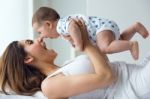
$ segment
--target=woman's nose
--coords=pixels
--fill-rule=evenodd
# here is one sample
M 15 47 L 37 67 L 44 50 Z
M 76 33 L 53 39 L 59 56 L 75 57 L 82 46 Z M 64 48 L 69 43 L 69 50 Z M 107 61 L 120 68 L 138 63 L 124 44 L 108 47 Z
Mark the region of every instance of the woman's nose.
M 39 42 L 43 42 L 43 37 L 38 37 L 36 40 Z

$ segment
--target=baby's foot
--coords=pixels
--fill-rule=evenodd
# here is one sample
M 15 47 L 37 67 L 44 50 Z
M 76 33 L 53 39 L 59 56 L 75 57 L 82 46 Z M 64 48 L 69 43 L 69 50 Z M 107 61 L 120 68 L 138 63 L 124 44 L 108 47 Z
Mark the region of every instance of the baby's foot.
M 134 25 L 134 27 L 137 33 L 138 32 L 143 38 L 147 38 L 149 35 L 148 31 L 147 30 L 144 25 L 139 22 L 136 22 Z
M 131 41 L 130 45 L 131 43 L 131 48 L 130 51 L 132 56 L 136 61 L 139 57 L 139 49 L 138 42 L 136 41 Z

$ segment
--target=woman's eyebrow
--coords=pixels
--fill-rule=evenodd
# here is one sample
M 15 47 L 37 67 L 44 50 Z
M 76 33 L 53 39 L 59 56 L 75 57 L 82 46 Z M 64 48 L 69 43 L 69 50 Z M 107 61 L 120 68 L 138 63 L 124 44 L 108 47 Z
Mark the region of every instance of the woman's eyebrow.
M 27 40 L 25 40 L 24 43 L 25 44 L 29 41 Z
M 32 41 L 28 39 L 24 41 L 26 42 L 24 43 L 29 43 L 27 42 Z

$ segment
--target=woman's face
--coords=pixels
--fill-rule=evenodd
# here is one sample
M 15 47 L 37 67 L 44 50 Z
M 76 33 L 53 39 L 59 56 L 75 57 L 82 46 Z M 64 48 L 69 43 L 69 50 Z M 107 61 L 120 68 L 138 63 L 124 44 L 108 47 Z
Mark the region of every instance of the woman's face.
M 23 40 L 19 42 L 23 47 L 26 53 L 34 58 L 35 61 L 43 61 L 50 62 L 54 62 L 55 58 L 56 58 L 57 54 L 54 50 L 50 49 L 50 50 L 46 48 L 46 46 L 44 42 L 42 40 L 40 41 L 37 39 L 33 41 L 33 40 L 26 39 L 28 40 Z

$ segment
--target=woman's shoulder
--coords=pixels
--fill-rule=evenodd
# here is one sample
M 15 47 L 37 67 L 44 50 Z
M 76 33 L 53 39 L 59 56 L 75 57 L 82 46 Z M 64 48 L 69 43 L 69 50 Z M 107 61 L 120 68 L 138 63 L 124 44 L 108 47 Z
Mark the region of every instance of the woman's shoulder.
M 60 68 L 51 74 L 47 76 L 47 78 L 52 77 L 56 75 L 61 73 L 65 75 L 66 76 L 71 75 L 82 74 L 86 73 L 90 73 L 94 71 L 92 64 L 88 57 L 89 56 L 83 55 L 81 55 L 71 60 L 66 63 Z
M 83 60 L 90 61 L 88 56 L 86 55 L 80 55 L 76 57 L 68 60 L 64 62 L 63 66 L 64 66 L 72 62 L 75 62 L 79 60 Z
M 55 76 L 53 77 L 48 77 L 42 81 L 41 86 L 42 91 L 46 97 L 47 96 L 49 95 L 52 96 L 53 95 L 53 91 L 55 93 L 59 91 L 56 89 L 59 89 L 59 86 L 56 85 L 59 85 L 57 84 L 61 82 L 58 82 L 64 78 L 61 77 L 64 77 L 64 74 L 60 73 Z M 57 90 L 55 91 L 53 90 Z M 61 83 L 61 85 L 62 85 L 62 84 Z
M 93 72 L 93 68 L 92 63 L 88 57 L 87 55 L 82 55 L 78 56 L 65 64 L 61 69 L 61 71 L 62 71 L 67 75 L 71 75 L 80 74 L 91 71 L 92 70 Z

